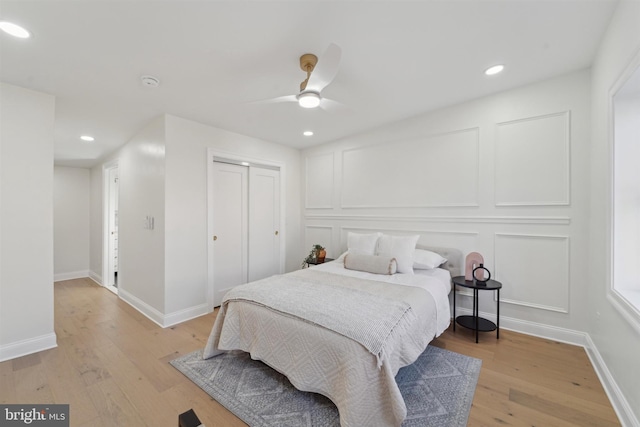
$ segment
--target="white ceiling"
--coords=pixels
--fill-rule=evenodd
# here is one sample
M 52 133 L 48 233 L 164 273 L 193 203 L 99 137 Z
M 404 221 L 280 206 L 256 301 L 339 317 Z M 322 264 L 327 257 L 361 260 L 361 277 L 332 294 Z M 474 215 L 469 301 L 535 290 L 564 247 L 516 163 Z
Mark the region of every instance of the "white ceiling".
M 0 20 L 12 21 L 25 27 L 34 35 L 25 41 L 0 33 L 1 81 L 56 95 L 55 160 L 58 165 L 89 167 L 122 145 L 152 118 L 167 113 L 266 140 L 301 148 L 334 140 L 425 112 L 558 75 L 589 67 L 616 5 L 615 0 L 387 1 L 144 1 L 60 1 L 0 0 Z M 309 52 L 320 55 L 332 41 L 342 47 L 342 62 L 337 76 L 321 95 L 347 105 L 349 109 L 305 110 L 293 103 L 255 104 L 250 102 L 296 93 L 305 75 L 299 68 L 299 55 Z M 141 86 L 140 76 L 149 73 L 162 81 L 156 90 Z M 501 75 L 486 77 L 482 70 L 495 63 L 505 63 L 506 69 Z M 97 140 L 92 143 L 81 142 L 79 135 L 92 134 Z M 316 133 L 311 138 L 301 135 L 308 128 Z

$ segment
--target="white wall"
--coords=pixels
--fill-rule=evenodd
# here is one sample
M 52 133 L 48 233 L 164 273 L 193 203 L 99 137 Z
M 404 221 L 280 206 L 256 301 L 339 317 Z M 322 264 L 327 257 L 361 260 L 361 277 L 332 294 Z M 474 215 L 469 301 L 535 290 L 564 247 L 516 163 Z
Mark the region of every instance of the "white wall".
M 57 346 L 53 318 L 53 133 L 55 101 L 53 96 L 21 88 L 0 82 L 0 361 Z
M 90 247 L 89 242 L 90 194 L 90 169 L 56 166 L 54 170 L 54 181 L 53 185 L 54 207 L 54 280 L 58 281 L 88 276 Z
M 585 292 L 588 234 L 590 73 L 582 71 L 419 116 L 303 152 L 304 176 L 304 247 L 317 243 L 327 246 L 330 258 L 339 255 L 346 247 L 346 232 L 378 230 L 391 234 L 420 233 L 422 244 L 458 248 L 466 254 L 478 250 L 495 278 L 503 283 L 500 323 L 502 327 L 584 345 L 588 311 Z M 495 318 L 495 303 L 490 293 L 481 293 L 480 311 L 489 318 Z M 470 297 L 462 296 L 462 304 L 468 310 L 471 306 Z
M 285 170 L 286 189 L 284 196 L 286 200 L 286 227 L 284 231 L 286 247 L 286 270 L 290 271 L 299 267 L 301 254 L 300 243 L 300 151 L 291 148 L 226 131 L 192 121 L 168 115 L 166 119 L 166 268 L 166 309 L 168 325 L 206 308 L 207 284 L 208 263 L 207 258 L 208 237 L 207 224 L 207 148 L 214 148 L 224 152 L 281 163 Z
M 89 276 L 98 283 L 102 285 L 103 243 L 103 191 L 102 164 L 94 167 L 90 170 L 90 209 L 89 222 L 90 234 L 89 243 L 90 247 L 89 270 Z
M 625 318 L 624 311 L 616 308 L 616 302 L 610 296 L 612 266 L 611 261 L 611 198 L 612 172 L 610 167 L 612 155 L 610 109 L 611 90 L 640 49 L 640 2 L 621 0 L 600 46 L 593 67 L 591 92 L 592 102 L 591 134 L 592 138 L 591 161 L 591 204 L 589 274 L 586 291 L 589 296 L 588 314 L 590 335 L 597 350 L 593 356 L 599 363 L 599 372 L 624 425 L 640 426 L 640 374 L 638 358 L 640 351 L 640 325 L 632 319 Z
M 165 308 L 165 165 L 165 121 L 162 115 L 150 123 L 136 134 L 118 153 L 119 186 L 118 223 L 118 265 L 118 295 L 161 325 Z M 154 229 L 147 229 L 145 221 L 147 216 L 154 217 Z
M 267 142 L 169 115 L 158 118 L 142 130 L 120 150 L 105 161 L 118 160 L 120 173 L 119 228 L 119 296 L 162 326 L 168 326 L 208 312 L 207 299 L 208 287 L 207 232 L 207 149 L 212 147 L 225 152 L 278 162 L 286 168 L 286 228 L 284 232 L 287 247 L 285 267 L 288 272 L 299 267 L 300 253 L 300 154 L 298 150 Z M 91 170 L 91 276 L 96 277 L 102 270 L 102 164 Z M 144 218 L 148 215 L 155 217 L 155 230 L 144 229 Z

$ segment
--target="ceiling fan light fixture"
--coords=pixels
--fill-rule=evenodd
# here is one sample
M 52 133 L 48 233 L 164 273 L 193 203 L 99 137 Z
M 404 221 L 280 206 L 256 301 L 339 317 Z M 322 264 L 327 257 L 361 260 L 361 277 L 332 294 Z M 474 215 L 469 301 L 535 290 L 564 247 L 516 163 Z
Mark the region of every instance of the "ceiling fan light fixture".
M 304 92 L 299 94 L 297 98 L 300 106 L 304 108 L 315 108 L 319 106 L 320 102 L 320 97 L 318 93 L 312 92 Z

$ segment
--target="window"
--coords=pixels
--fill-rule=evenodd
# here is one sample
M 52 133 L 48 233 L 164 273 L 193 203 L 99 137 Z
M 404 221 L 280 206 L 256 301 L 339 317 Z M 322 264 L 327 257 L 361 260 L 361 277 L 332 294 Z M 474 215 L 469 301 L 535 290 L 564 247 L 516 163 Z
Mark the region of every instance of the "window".
M 612 290 L 614 302 L 627 318 L 631 317 L 633 325 L 640 328 L 640 156 L 640 67 L 637 67 L 639 56 L 634 63 L 635 69 L 626 74 L 627 78 L 623 82 L 613 96 L 613 251 L 613 279 Z

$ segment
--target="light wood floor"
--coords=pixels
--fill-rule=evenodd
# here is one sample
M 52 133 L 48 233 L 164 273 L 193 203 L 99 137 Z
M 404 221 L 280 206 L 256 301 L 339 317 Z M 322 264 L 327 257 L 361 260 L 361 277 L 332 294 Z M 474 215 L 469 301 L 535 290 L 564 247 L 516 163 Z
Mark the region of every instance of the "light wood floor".
M 105 289 L 87 278 L 55 283 L 55 329 L 58 339 L 58 348 L 0 363 L 0 403 L 70 403 L 71 426 L 176 427 L 178 414 L 192 408 L 207 427 L 232 427 L 245 425 L 170 365 L 168 361 L 204 346 L 214 319 L 213 313 L 170 328 L 162 329 Z M 450 330 L 434 341 L 434 345 L 481 359 L 483 364 L 469 419 L 469 426 L 609 426 L 620 425 L 585 352 L 582 348 L 502 330 L 500 341 L 491 333 L 482 334 L 480 344 L 475 344 L 470 331 L 458 327 L 455 333 Z

